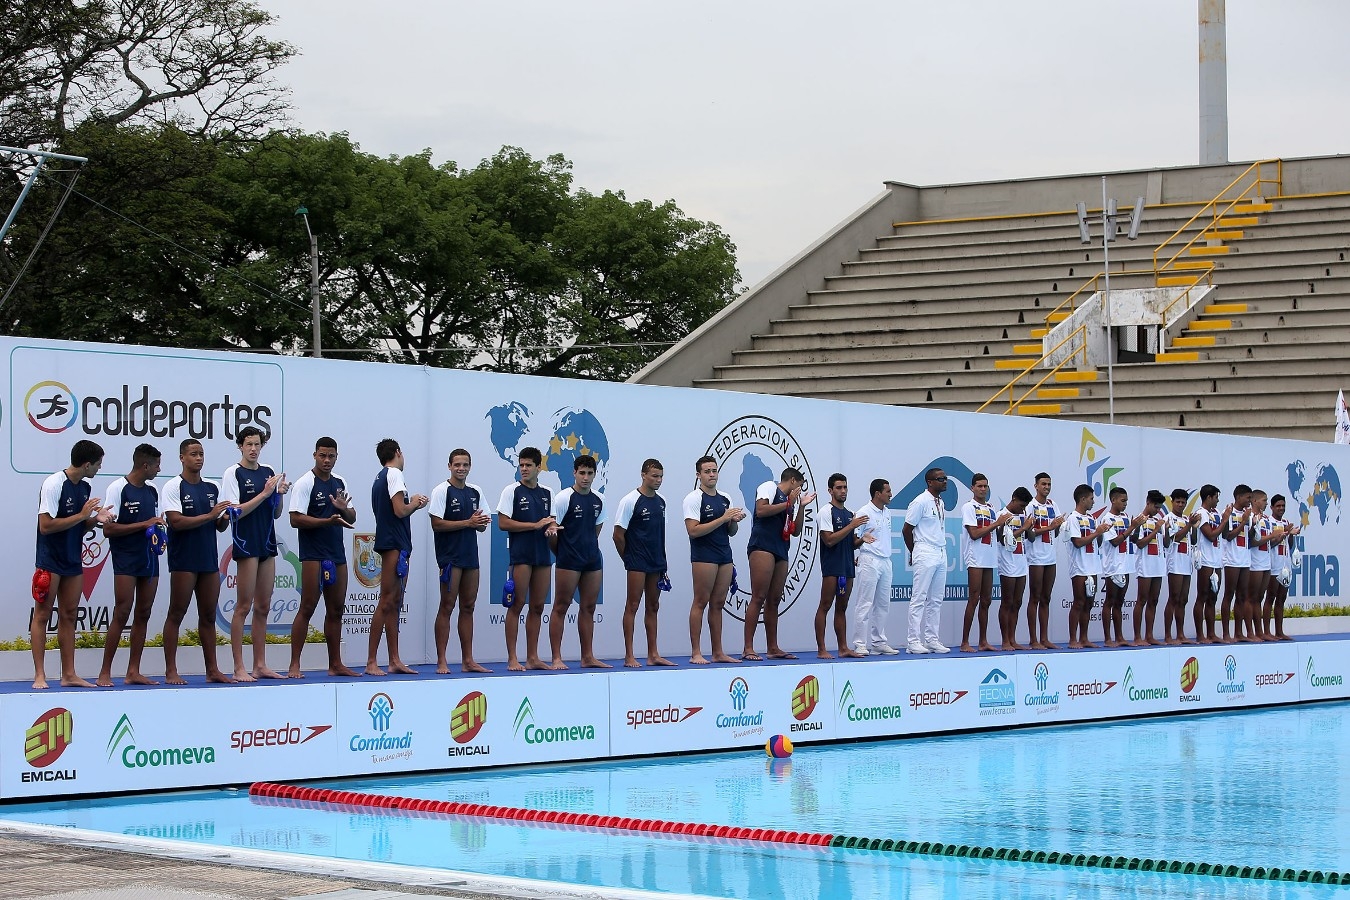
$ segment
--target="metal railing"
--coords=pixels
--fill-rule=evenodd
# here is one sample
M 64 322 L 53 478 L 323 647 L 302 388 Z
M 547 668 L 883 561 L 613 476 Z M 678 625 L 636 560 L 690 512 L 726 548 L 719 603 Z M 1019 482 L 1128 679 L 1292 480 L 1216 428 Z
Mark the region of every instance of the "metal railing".
M 1071 362 L 1081 356 L 1083 365 L 1087 366 L 1087 327 L 1086 322 L 1072 331 L 1057 344 L 1014 376 L 1012 380 L 987 400 L 976 412 L 982 412 L 1006 392 L 1008 396 L 1009 406 L 1003 414 L 1012 414 L 1034 392 Z M 1066 344 L 1072 341 L 1076 336 L 1081 338 L 1080 346 L 1051 368 L 1046 370 L 1045 374 L 1019 397 L 1014 400 L 1014 392 L 1017 384 L 1020 380 L 1046 361 Z
M 1170 236 L 1160 244 L 1153 254 L 1154 274 L 1160 274 L 1170 267 L 1208 233 L 1240 202 L 1251 199 L 1248 194 L 1256 190 L 1255 196 L 1260 196 L 1260 187 L 1264 184 L 1274 184 L 1277 197 L 1282 189 L 1282 159 L 1260 160 L 1252 164 Z M 1208 215 L 1209 221 L 1164 261 L 1159 261 L 1169 247 L 1181 239 L 1192 225 Z M 1266 166 L 1275 166 L 1275 178 L 1266 178 L 1264 174 Z M 1243 185 L 1233 197 L 1225 197 L 1239 185 Z

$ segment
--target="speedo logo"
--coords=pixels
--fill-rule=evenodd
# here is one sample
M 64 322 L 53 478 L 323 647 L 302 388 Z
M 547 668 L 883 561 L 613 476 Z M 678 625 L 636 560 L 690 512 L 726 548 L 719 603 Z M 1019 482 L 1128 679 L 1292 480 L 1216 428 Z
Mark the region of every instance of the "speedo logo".
M 1257 686 L 1276 686 L 1284 684 L 1291 680 L 1295 677 L 1295 673 L 1276 673 L 1257 674 L 1254 679 Z
M 247 749 L 259 747 L 270 747 L 293 746 L 304 744 L 321 734 L 331 729 L 332 725 L 308 726 L 293 726 L 289 722 L 278 728 L 240 730 L 232 732 L 230 736 L 230 748 L 242 753 Z M 309 732 L 302 734 L 302 728 Z
M 970 692 L 964 690 L 950 691 L 944 689 L 940 691 L 924 692 L 914 692 L 909 695 L 909 705 L 914 709 L 929 706 L 939 706 L 955 704 Z
M 669 724 L 677 724 L 690 718 L 701 711 L 703 707 L 686 707 L 669 706 L 662 708 L 629 709 L 626 713 L 626 724 L 634 729 L 646 725 Z
M 1105 694 L 1115 687 L 1119 683 L 1114 681 L 1095 681 L 1091 682 L 1070 683 L 1066 686 L 1066 693 L 1069 698 L 1080 698 Z

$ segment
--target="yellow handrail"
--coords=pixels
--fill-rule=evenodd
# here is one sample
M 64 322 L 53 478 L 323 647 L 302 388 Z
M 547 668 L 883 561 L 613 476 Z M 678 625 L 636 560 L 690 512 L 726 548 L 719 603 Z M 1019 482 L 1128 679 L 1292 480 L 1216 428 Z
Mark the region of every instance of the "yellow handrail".
M 1009 409 L 1003 414 L 1011 414 L 1031 394 L 1068 363 L 1081 354 L 1084 366 L 1087 364 L 1087 326 L 1084 322 L 1057 344 L 1021 371 L 1006 385 L 975 411 L 981 413 L 1006 391 L 1009 399 Z M 1019 380 L 1045 361 L 1067 343 L 1081 334 L 1082 342 L 1080 348 L 1070 353 L 1061 361 L 1047 372 L 1040 380 L 1017 399 L 1013 400 L 1013 389 Z
M 1277 196 L 1282 187 L 1282 160 L 1277 158 L 1254 162 L 1212 199 L 1203 206 L 1184 224 L 1158 246 L 1153 255 L 1154 271 L 1156 275 L 1170 266 L 1238 203 L 1246 198 L 1250 191 L 1268 183 L 1276 186 Z M 1159 257 L 1172 242 L 1179 239 L 1191 225 L 1204 216 L 1207 210 L 1212 211 L 1209 224 L 1197 231 L 1194 236 L 1163 263 L 1159 264 Z M 1219 211 L 1219 206 L 1227 193 L 1255 171 L 1255 179 L 1248 184 Z M 1263 167 L 1270 164 L 1276 165 L 1276 178 L 1268 179 L 1263 176 Z
M 1172 301 L 1161 311 L 1160 316 L 1162 322 L 1161 327 L 1165 330 L 1167 326 L 1167 316 L 1171 309 L 1178 303 L 1184 299 L 1188 298 L 1192 290 L 1202 282 L 1199 281 L 1187 287 L 1185 291 Z M 1213 282 L 1213 268 L 1204 271 L 1203 279 L 1207 286 L 1212 286 Z M 1200 270 L 1190 270 L 1199 272 Z
M 1052 317 L 1068 305 L 1070 313 L 1076 308 L 1073 300 L 1105 278 L 1106 272 L 1099 272 L 1092 276 L 1079 288 L 1072 293 L 1056 307 L 1047 312 L 1045 319 L 1047 324 L 1053 326 Z M 1111 273 L 1113 277 L 1120 277 L 1136 275 L 1153 275 L 1152 270 L 1123 270 Z

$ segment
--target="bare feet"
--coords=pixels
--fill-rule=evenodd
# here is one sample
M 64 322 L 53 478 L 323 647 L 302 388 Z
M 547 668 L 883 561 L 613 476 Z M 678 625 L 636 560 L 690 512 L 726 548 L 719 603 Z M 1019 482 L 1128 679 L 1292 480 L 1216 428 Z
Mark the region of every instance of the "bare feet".
M 972 653 L 976 652 L 974 647 L 967 642 L 961 644 L 959 648 L 960 652 L 967 653 Z
M 1162 646 L 1162 642 L 1161 642 L 1155 638 L 1150 637 L 1145 639 L 1145 644 L 1149 646 Z
M 128 672 L 124 679 L 124 684 L 133 685 L 155 685 L 159 683 L 139 673 L 134 673 Z
M 536 670 L 546 670 L 551 668 L 536 656 L 531 658 L 527 658 L 525 665 L 525 669 Z
M 986 640 L 985 641 L 981 641 L 978 647 L 979 651 L 987 652 L 991 652 L 995 651 L 995 647 Z
M 1004 649 L 1010 649 L 1014 651 L 1020 651 L 1026 649 L 1030 649 L 1019 644 L 1014 641 L 1009 645 L 1005 645 Z
M 1278 633 L 1276 636 L 1278 640 L 1283 641 L 1291 641 L 1295 640 L 1292 637 L 1282 633 Z
M 417 670 L 406 665 L 401 662 L 396 662 L 389 665 L 389 672 L 393 674 L 397 674 L 414 675 L 419 674 Z
M 795 654 L 779 649 L 767 651 L 766 657 L 770 659 L 793 660 L 798 658 Z
M 49 686 L 45 676 L 41 676 L 34 679 L 32 686 L 33 689 L 44 690 L 49 688 Z
M 1103 646 L 1107 648 L 1117 648 L 1121 646 L 1121 642 L 1113 639 L 1104 641 Z
M 1058 645 L 1048 641 L 1043 641 L 1040 646 L 1040 649 L 1049 650 L 1057 650 L 1059 649 Z
M 381 676 L 388 674 L 375 663 L 368 663 L 368 664 L 364 671 L 364 675 Z
M 691 664 L 700 665 L 708 665 L 710 661 L 700 653 L 695 653 L 690 660 Z
M 94 684 L 76 675 L 62 676 L 60 683 L 62 687 L 73 687 L 94 688 Z
M 255 666 L 253 673 L 254 677 L 258 679 L 282 679 L 286 677 L 265 666 Z
M 95 682 L 96 686 L 101 687 L 113 687 L 113 680 L 110 674 L 106 674 L 100 673 Z
M 865 658 L 864 654 L 857 651 L 850 647 L 839 650 L 839 654 L 840 658 L 859 658 L 857 659 Z
M 212 683 L 231 684 L 235 683 L 235 679 L 219 671 L 207 673 L 206 679 L 208 683 Z M 175 672 L 174 678 L 178 680 L 169 682 L 176 684 L 184 684 L 187 682 L 179 678 Z
M 292 679 L 301 679 L 305 677 L 300 667 L 299 663 L 295 663 L 288 668 L 286 677 Z
M 165 683 L 171 685 L 185 685 L 187 682 L 175 671 L 171 672 L 167 672 L 165 676 Z M 212 680 L 208 675 L 208 681 Z M 221 676 L 222 680 L 225 676 Z
M 1183 645 L 1193 645 L 1198 642 L 1194 639 L 1184 637 L 1179 641 Z
M 1081 643 L 1081 648 L 1088 649 L 1097 649 L 1097 645 L 1090 641 L 1085 641 Z
M 611 668 L 613 666 L 593 656 L 589 657 L 583 657 L 581 663 L 581 667 L 586 668 L 597 668 L 606 669 Z
M 358 677 L 362 674 L 342 664 L 338 664 L 329 667 L 328 674 L 335 677 Z
M 461 672 L 468 673 L 490 673 L 491 670 L 471 659 L 461 662 Z
M 638 662 L 634 656 L 630 655 L 624 658 L 624 667 L 631 668 L 641 668 L 641 663 Z
M 740 663 L 742 660 L 736 658 L 723 653 L 717 653 L 719 654 L 714 654 L 711 661 L 717 663 Z
M 1003 651 L 1013 651 L 1019 648 L 1015 645 L 1005 642 L 999 647 Z
M 833 655 L 827 650 L 823 649 L 819 649 L 817 654 L 817 658 L 822 659 L 834 659 Z
M 545 667 L 548 669 L 556 671 L 569 669 L 568 667 L 562 659 L 555 659 Z
M 1079 642 L 1075 641 L 1071 641 L 1066 645 L 1070 649 L 1081 649 L 1083 645 Z
M 520 672 L 525 670 L 525 667 L 517 660 L 513 659 L 508 661 L 507 667 L 509 672 L 510 671 Z
M 675 663 L 657 654 L 650 654 L 647 661 L 648 665 L 657 666 L 675 666 Z
M 443 662 L 437 664 L 435 671 L 436 674 L 445 675 L 451 674 L 448 664 Z
M 1145 646 L 1144 640 L 1140 638 L 1136 638 L 1128 642 L 1128 646 L 1135 647 L 1140 647 Z
M 245 669 L 241 667 L 236 667 L 234 674 L 235 683 L 247 683 L 256 681 L 256 678 Z

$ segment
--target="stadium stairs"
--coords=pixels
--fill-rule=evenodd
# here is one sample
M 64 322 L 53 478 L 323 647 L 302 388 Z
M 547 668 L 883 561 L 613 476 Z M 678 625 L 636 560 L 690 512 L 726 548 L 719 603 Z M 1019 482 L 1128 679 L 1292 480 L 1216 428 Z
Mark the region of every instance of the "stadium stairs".
M 633 381 L 877 403 L 1108 421 L 1110 406 L 1105 369 L 1056 371 L 1013 409 L 1007 393 L 988 401 L 1041 355 L 1050 313 L 1103 269 L 1099 227 L 1093 228 L 1094 244 L 1081 245 L 1072 196 L 1100 196 L 1100 176 L 1071 177 L 925 189 L 898 184 L 644 370 Z M 1207 280 L 1215 287 L 1187 326 L 1169 339 L 1152 362 L 1117 363 L 1113 368 L 1115 422 L 1124 424 L 1328 441 L 1336 391 L 1350 383 L 1350 218 L 1350 156 L 1284 161 L 1282 190 L 1264 186 L 1266 196 L 1236 207 L 1160 277 L 1154 275 L 1154 252 L 1246 165 L 1113 173 L 1108 187 L 1125 208 L 1140 194 L 1148 201 L 1138 241 L 1125 241 L 1126 214 L 1109 252 L 1112 290 Z M 1013 394 L 1019 397 L 1046 372 L 1036 369 Z M 902 213 L 885 223 L 885 211 Z

